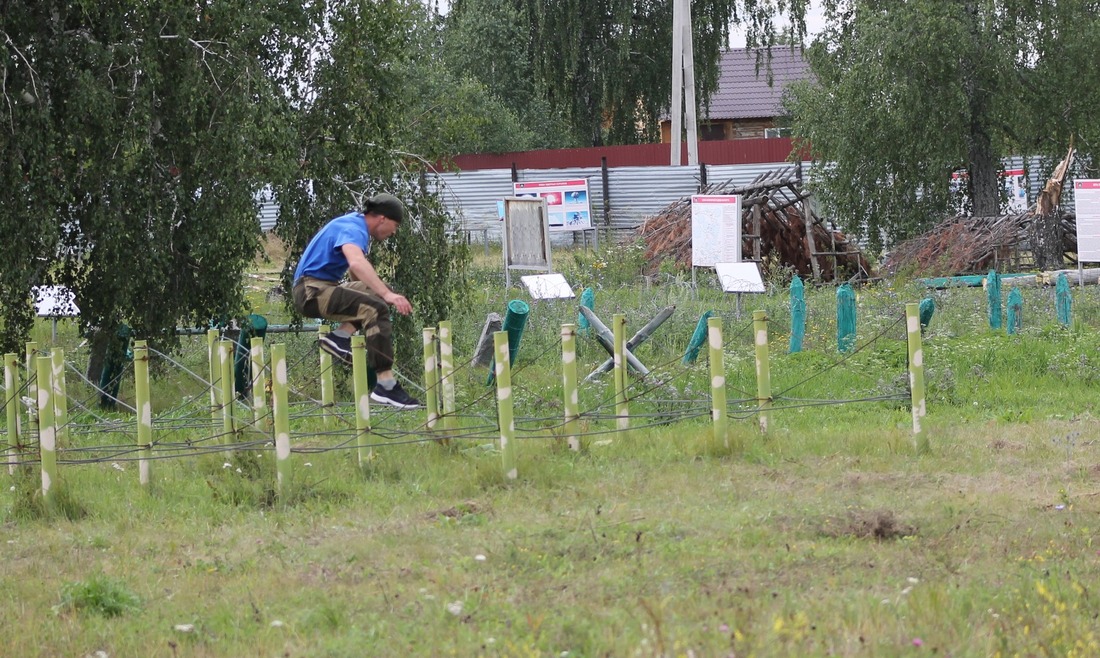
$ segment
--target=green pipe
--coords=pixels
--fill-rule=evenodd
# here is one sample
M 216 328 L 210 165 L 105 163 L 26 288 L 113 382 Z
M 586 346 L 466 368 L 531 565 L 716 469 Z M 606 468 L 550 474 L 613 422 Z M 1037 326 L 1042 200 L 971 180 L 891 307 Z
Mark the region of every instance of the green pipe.
M 933 297 L 925 297 L 919 304 L 919 322 L 922 334 L 926 331 L 930 324 L 935 312 L 935 303 Z
M 717 446 L 720 440 L 725 448 L 729 448 L 725 368 L 722 329 L 722 321 L 720 317 L 709 317 L 707 327 L 711 384 L 713 433 L 712 438 L 712 446 Z
M 148 487 L 150 480 L 150 460 L 152 456 L 152 409 L 150 391 L 149 364 L 149 352 L 146 340 L 138 340 L 134 342 L 134 361 L 135 405 L 137 412 L 137 446 L 139 450 L 139 482 L 142 487 Z
M 854 348 L 856 341 L 856 304 L 855 295 L 851 287 L 847 284 L 843 284 L 838 289 L 836 294 L 837 302 L 836 312 L 837 316 L 837 348 L 840 353 L 847 353 Z
M 1059 323 L 1064 327 L 1069 328 L 1072 323 L 1072 296 L 1069 281 L 1065 272 L 1061 272 L 1056 279 L 1056 312 Z
M 514 365 L 530 309 L 528 304 L 521 300 L 513 300 L 508 303 L 505 317 L 502 324 L 502 330 L 508 335 L 509 347 L 509 365 Z M 490 373 L 486 385 L 491 384 L 496 369 L 491 364 Z
M 790 293 L 791 332 L 789 344 L 789 353 L 801 353 L 805 334 L 806 310 L 806 304 L 804 296 L 804 285 L 801 279 L 797 275 L 792 278 L 790 286 Z
M 504 477 L 509 480 L 515 480 L 518 476 L 516 464 L 515 429 L 510 366 L 508 355 L 509 345 L 508 332 L 504 331 L 494 332 L 495 367 L 498 414 L 498 420 Z
M 252 339 L 258 337 L 262 339 L 266 336 L 268 324 L 265 317 L 255 314 L 250 314 L 238 333 L 235 343 L 234 362 L 234 368 L 235 390 L 238 397 L 243 401 L 247 400 L 252 390 L 253 379 L 250 360 Z
M 581 294 L 579 302 L 580 306 L 584 307 L 591 311 L 594 311 L 594 292 L 592 288 L 588 287 Z M 590 331 L 590 324 L 588 318 L 582 313 L 578 313 L 577 327 L 580 334 L 587 336 Z
M 694 363 L 697 359 L 702 346 L 706 340 L 708 323 L 713 311 L 708 310 L 702 314 L 698 322 L 682 359 L 682 364 L 686 366 Z
M 989 324 L 990 328 L 996 330 L 1001 328 L 1002 324 L 1001 276 L 994 270 L 990 270 L 989 274 L 986 279 L 986 289 L 988 313 Z
M 1023 301 L 1022 295 L 1018 287 L 1013 287 L 1008 296 L 1006 312 L 1006 330 L 1008 335 L 1016 335 L 1022 329 Z

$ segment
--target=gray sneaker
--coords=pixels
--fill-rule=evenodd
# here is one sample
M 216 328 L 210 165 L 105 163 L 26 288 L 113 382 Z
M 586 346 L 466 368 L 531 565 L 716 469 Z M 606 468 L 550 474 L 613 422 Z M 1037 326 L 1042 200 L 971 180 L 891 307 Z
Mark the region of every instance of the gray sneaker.
M 350 341 L 350 337 L 344 337 L 329 333 L 322 335 L 319 339 L 321 349 L 333 356 L 338 361 L 347 365 L 352 365 L 352 355 Z
M 370 395 L 371 400 L 378 403 L 388 405 L 402 410 L 415 409 L 421 406 L 420 401 L 408 395 L 399 383 L 396 383 L 393 389 L 387 390 L 380 383 L 374 387 Z

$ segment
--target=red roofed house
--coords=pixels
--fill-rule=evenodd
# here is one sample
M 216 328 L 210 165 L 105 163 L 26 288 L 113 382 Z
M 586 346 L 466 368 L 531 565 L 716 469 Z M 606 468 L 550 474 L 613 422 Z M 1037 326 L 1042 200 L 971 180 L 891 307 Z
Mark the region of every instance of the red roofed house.
M 811 78 L 809 65 L 803 57 L 800 49 L 776 45 L 771 51 L 770 80 L 766 53 L 762 54 L 760 66 L 757 71 L 756 50 L 746 49 L 728 49 L 722 55 L 720 61 L 720 74 L 718 88 L 711 98 L 708 115 L 698 117 L 700 141 L 716 141 L 780 136 L 776 120 L 783 115 L 782 102 L 784 91 L 788 83 Z M 661 143 L 670 143 L 671 121 L 666 117 L 661 124 Z

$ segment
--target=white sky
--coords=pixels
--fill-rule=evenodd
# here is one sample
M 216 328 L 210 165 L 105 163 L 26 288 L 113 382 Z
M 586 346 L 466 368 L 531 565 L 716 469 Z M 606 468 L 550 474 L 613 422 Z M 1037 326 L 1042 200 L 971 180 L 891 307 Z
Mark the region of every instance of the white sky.
M 815 35 L 825 28 L 824 11 L 818 0 L 811 0 L 810 5 L 807 9 L 806 14 L 807 36 L 805 45 L 809 45 Z M 731 30 L 730 39 L 730 46 L 734 48 L 742 48 L 746 46 L 744 29 L 736 26 Z M 785 27 L 787 24 L 786 20 L 777 21 L 777 28 Z
M 814 36 L 825 27 L 824 12 L 818 0 L 811 0 L 810 5 L 807 9 L 806 18 L 808 36 L 807 37 L 807 46 Z M 745 46 L 745 35 L 743 29 L 736 27 L 730 33 L 730 47 L 740 48 Z M 441 13 L 446 14 L 450 5 L 450 0 L 438 0 L 438 5 Z M 778 21 L 777 26 L 781 27 L 786 25 L 786 21 Z M 437 0 L 425 0 L 434 4 Z

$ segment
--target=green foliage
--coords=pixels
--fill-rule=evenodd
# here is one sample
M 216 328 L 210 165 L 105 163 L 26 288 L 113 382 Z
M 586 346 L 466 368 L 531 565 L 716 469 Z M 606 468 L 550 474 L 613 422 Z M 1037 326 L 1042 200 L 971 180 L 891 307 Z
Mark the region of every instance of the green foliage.
M 9 195 L 0 206 L 0 242 L 9 246 L 3 278 L 3 341 L 9 351 L 23 340 L 29 327 L 28 291 L 31 285 L 62 283 L 74 289 L 84 325 L 112 327 L 124 321 L 149 338 L 170 332 L 180 322 L 204 322 L 212 316 L 232 315 L 244 306 L 238 279 L 255 254 L 258 232 L 254 195 L 263 185 L 271 164 L 282 160 L 278 96 L 265 69 L 282 58 L 280 38 L 270 36 L 274 25 L 294 20 L 294 9 L 273 1 L 219 3 L 208 6 L 177 0 L 151 2 L 85 3 L 15 1 L 5 4 L 5 104 L 2 183 Z M 12 89 L 26 102 L 11 103 Z
M 511 140 L 496 147 L 487 139 L 484 147 L 469 152 L 496 152 L 546 148 L 562 148 L 579 145 L 562 114 L 551 107 L 546 95 L 546 89 L 533 73 L 531 56 L 528 51 L 531 28 L 527 15 L 513 3 L 496 0 L 464 0 L 458 9 L 450 12 L 442 36 L 442 63 L 452 76 L 477 81 L 518 119 L 519 126 Z
M 829 214 L 842 219 L 846 231 L 866 239 L 875 250 L 926 230 L 945 215 L 961 208 L 976 215 L 997 215 L 1006 201 L 998 173 L 1004 156 L 1040 154 L 1063 156 L 1074 134 L 1088 158 L 1096 157 L 1097 87 L 1068 80 L 1096 75 L 1088 53 L 1096 53 L 1097 15 L 1095 3 L 1066 0 L 1019 2 L 1015 0 L 927 0 L 900 3 L 877 0 L 832 0 L 825 3 L 828 26 L 806 53 L 816 80 L 792 87 L 787 104 L 792 114 L 796 136 L 810 148 L 815 164 L 811 175 Z M 952 173 L 966 171 L 957 189 L 953 188 Z M 1086 144 L 1079 137 L 1092 135 Z
M 382 190 L 393 193 L 403 200 L 412 215 L 391 241 L 371 244 L 370 260 L 384 280 L 411 300 L 416 313 L 411 318 L 395 317 L 395 345 L 398 361 L 413 364 L 419 361 L 420 328 L 444 318 L 463 290 L 461 273 L 467 258 L 436 191 L 423 186 L 420 175 L 428 165 L 423 159 L 402 150 L 400 140 L 411 128 L 393 129 L 407 120 L 402 109 L 438 99 L 422 96 L 424 82 L 413 83 L 408 76 L 416 74 L 417 68 L 409 65 L 418 10 L 414 2 L 353 0 L 329 6 L 329 13 L 315 18 L 308 47 L 327 53 L 288 90 L 297 111 L 293 116 L 297 147 L 302 156 L 297 169 L 285 171 L 273 184 L 280 211 L 276 231 L 286 244 L 288 256 L 282 277 L 288 290 L 298 257 L 312 236 L 328 219 L 360 207 L 365 198 Z M 425 139 L 419 145 L 444 152 L 450 145 Z
M 62 587 L 60 603 L 55 607 L 55 611 L 62 612 L 69 610 L 106 617 L 118 617 L 130 612 L 139 611 L 141 604 L 140 598 L 130 590 L 121 582 L 102 573 L 97 573 L 84 580 L 66 583 Z
M 672 3 L 625 0 L 578 1 L 574 0 L 511 0 L 506 3 L 493 3 L 486 0 L 459 0 L 452 3 L 450 19 L 458 38 L 446 40 L 452 61 L 460 61 L 484 83 L 501 67 L 502 87 L 514 82 L 514 91 L 501 91 L 500 96 L 522 102 L 526 99 L 547 99 L 550 109 L 564 117 L 580 145 L 625 144 L 653 140 L 658 134 L 661 115 L 667 111 L 672 95 L 669 67 L 672 41 Z M 719 52 L 726 46 L 729 27 L 736 22 L 748 25 L 750 43 L 773 44 L 778 33 L 772 19 L 782 10 L 791 17 L 796 40 L 805 32 L 803 21 L 807 0 L 794 0 L 776 5 L 748 0 L 703 0 L 692 2 L 695 73 L 699 103 L 709 98 L 717 84 Z M 481 53 L 501 51 L 503 57 L 484 57 Z M 522 73 L 529 61 L 531 69 L 526 76 Z M 517 52 L 515 44 L 522 44 L 526 50 Z M 455 52 L 471 46 L 470 53 Z M 538 91 L 530 92 L 532 82 Z

